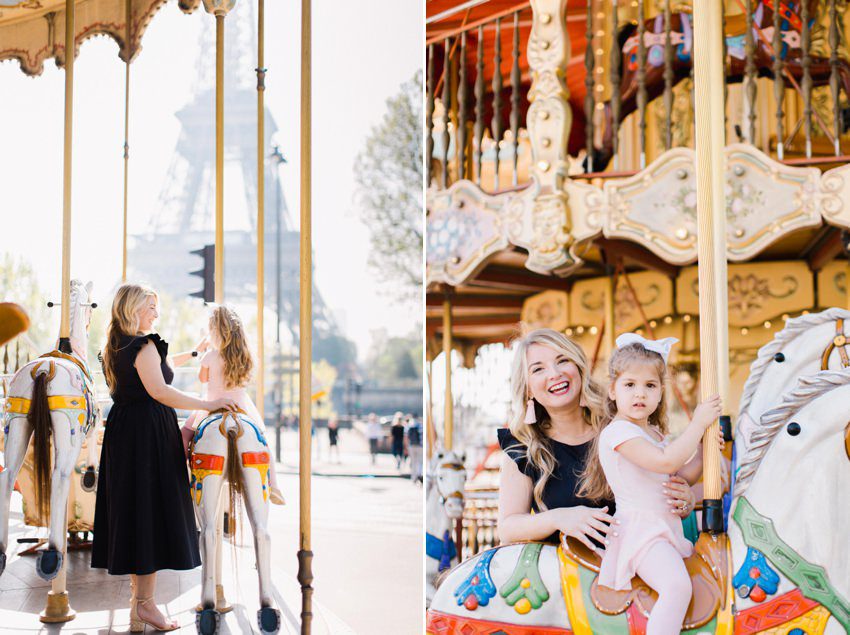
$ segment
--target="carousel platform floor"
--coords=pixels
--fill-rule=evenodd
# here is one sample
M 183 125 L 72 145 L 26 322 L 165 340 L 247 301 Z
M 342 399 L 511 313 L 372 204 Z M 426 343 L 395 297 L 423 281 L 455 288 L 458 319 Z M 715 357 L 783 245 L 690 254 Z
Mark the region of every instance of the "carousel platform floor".
M 71 606 L 76 612 L 76 618 L 63 624 L 41 624 L 39 614 L 44 608 L 50 584 L 38 577 L 35 571 L 35 555 L 19 555 L 31 545 L 17 543 L 18 538 L 44 535 L 46 531 L 27 527 L 23 523 L 20 495 L 13 494 L 10 529 L 11 551 L 5 572 L 0 578 L 0 635 L 35 633 L 67 633 L 75 635 L 100 635 L 129 632 L 130 576 L 112 576 L 89 567 L 90 549 L 70 551 L 68 562 L 68 589 Z M 221 631 L 222 635 L 258 633 L 256 614 L 258 608 L 257 581 L 251 537 L 247 534 L 234 549 L 225 541 L 223 556 L 223 582 L 227 599 L 233 606 L 233 611 L 222 616 Z M 196 633 L 194 606 L 199 602 L 201 573 L 199 569 L 184 572 L 166 571 L 159 574 L 155 599 L 161 610 L 181 625 L 178 633 Z M 296 634 L 300 632 L 300 586 L 292 576 L 272 570 L 275 602 L 281 613 L 281 634 Z M 319 634 L 347 635 L 355 632 L 314 598 L 313 632 Z

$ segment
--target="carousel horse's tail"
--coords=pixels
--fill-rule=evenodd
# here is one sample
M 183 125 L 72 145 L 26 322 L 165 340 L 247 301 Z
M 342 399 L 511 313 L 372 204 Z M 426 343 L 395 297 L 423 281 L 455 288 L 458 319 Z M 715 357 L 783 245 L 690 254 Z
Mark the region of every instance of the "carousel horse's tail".
M 40 373 L 36 375 L 32 390 L 30 409 L 27 416 L 33 430 L 34 478 L 36 507 L 41 518 L 47 518 L 49 513 L 49 504 L 51 493 L 51 461 L 50 438 L 52 427 L 51 416 L 48 403 L 47 388 L 48 378 L 46 373 Z
M 235 415 L 230 418 L 236 425 L 228 425 L 226 431 L 227 442 L 226 477 L 228 483 L 229 497 L 229 532 L 233 540 L 236 535 L 237 518 L 241 516 L 240 507 L 245 488 L 245 483 L 240 455 L 238 447 L 239 425 Z

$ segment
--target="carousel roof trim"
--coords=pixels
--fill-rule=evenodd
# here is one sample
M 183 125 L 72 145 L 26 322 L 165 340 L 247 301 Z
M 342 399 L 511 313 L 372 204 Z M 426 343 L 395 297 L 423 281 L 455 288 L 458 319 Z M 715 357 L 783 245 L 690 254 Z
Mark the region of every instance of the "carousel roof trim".
M 10 8 L 0 8 L 0 61 L 17 60 L 23 73 L 31 77 L 42 75 L 45 60 L 54 58 L 58 67 L 64 67 L 65 55 L 64 0 L 43 0 L 31 6 L 23 4 Z M 132 20 L 130 42 L 127 41 L 126 3 L 114 0 L 75 0 L 75 57 L 79 55 L 82 42 L 99 35 L 107 36 L 119 46 L 119 58 L 125 61 L 134 59 L 141 49 L 141 39 L 154 16 L 169 0 L 130 0 Z M 193 13 L 200 5 L 200 0 L 179 0 L 178 7 L 185 13 Z
M 565 182 L 571 215 L 563 223 L 570 231 L 554 231 L 560 226 L 549 218 L 541 231 L 533 201 L 539 187 L 534 179 L 523 189 L 498 195 L 488 194 L 469 181 L 458 181 L 446 190 L 429 189 L 427 193 L 428 237 L 426 283 L 431 288 L 440 283 L 459 287 L 478 277 L 503 249 L 521 247 L 529 252 L 524 267 L 545 275 L 562 276 L 574 274 L 589 246 L 603 238 L 612 245 L 621 246 L 645 266 L 668 272 L 697 261 L 695 154 L 690 148 L 676 148 L 666 152 L 637 175 L 607 180 L 602 188 L 574 180 Z M 790 166 L 777 161 L 747 143 L 726 146 L 728 210 L 727 258 L 732 263 L 752 260 L 792 233 L 826 224 L 840 228 L 850 228 L 850 164 L 822 172 L 818 168 Z M 577 265 L 563 270 L 557 253 L 569 254 Z M 534 256 L 543 252 L 551 259 L 543 259 Z

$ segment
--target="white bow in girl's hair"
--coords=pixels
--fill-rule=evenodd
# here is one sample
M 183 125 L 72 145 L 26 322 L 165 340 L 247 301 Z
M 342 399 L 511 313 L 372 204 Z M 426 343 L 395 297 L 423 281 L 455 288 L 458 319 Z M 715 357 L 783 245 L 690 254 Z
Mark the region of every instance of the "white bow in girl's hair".
M 662 358 L 666 366 L 670 351 L 673 345 L 679 341 L 677 338 L 669 337 L 657 340 L 650 340 L 634 333 L 625 333 L 616 338 L 616 344 L 617 348 L 621 348 L 627 345 L 635 343 L 641 344 L 646 349 L 658 353 Z

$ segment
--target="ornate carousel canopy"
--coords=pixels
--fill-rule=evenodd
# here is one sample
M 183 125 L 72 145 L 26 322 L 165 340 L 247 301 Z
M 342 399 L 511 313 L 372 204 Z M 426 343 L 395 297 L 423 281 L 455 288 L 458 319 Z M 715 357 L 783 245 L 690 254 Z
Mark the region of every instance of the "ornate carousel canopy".
M 0 0 L 0 61 L 17 59 L 23 72 L 31 77 L 42 74 L 46 58 L 54 58 L 58 66 L 63 67 L 65 58 L 65 0 Z M 131 61 L 139 53 L 141 40 L 148 25 L 158 10 L 166 4 L 167 0 L 75 0 L 75 56 L 79 54 L 80 45 L 86 40 L 97 35 L 104 35 L 113 39 L 119 46 L 119 57 L 125 61 Z M 179 0 L 178 5 L 185 13 L 192 13 L 200 4 L 200 0 Z M 128 39 L 128 6 L 130 19 Z

